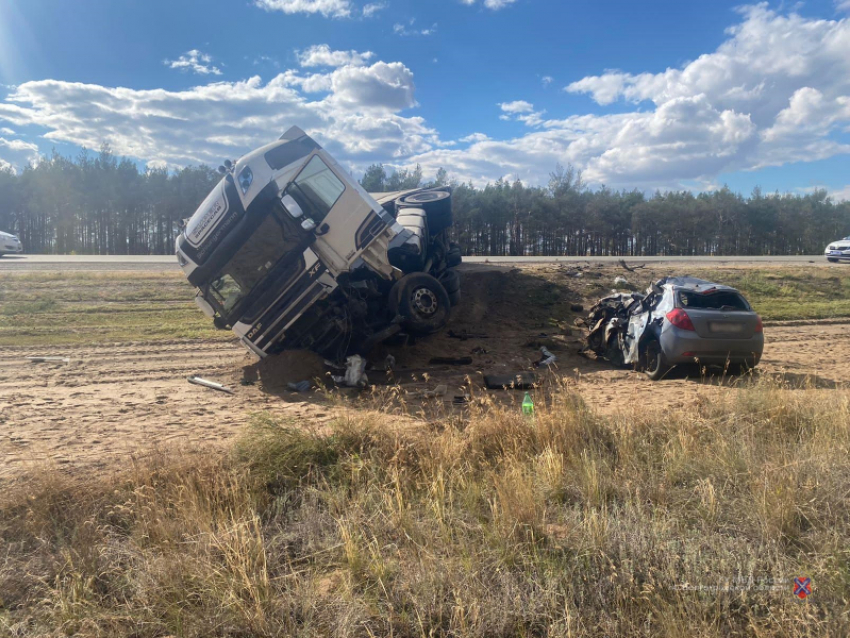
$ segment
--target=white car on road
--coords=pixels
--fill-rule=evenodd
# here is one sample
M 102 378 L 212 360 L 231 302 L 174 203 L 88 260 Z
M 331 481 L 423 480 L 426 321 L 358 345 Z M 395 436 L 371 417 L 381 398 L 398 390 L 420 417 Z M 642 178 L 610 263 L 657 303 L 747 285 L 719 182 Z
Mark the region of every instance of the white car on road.
M 0 257 L 6 254 L 23 252 L 23 249 L 20 240 L 14 235 L 0 231 Z
M 836 262 L 846 260 L 850 261 L 850 237 L 846 237 L 846 238 L 830 243 L 825 250 L 825 255 L 829 262 Z

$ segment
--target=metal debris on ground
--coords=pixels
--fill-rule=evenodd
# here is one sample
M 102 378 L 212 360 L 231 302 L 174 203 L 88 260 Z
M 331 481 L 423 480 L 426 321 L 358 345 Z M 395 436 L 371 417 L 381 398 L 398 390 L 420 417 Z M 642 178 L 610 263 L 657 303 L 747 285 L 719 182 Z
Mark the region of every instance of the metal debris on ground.
M 557 358 L 554 354 L 552 354 L 545 346 L 540 348 L 541 354 L 541 360 L 535 363 L 536 367 L 548 367 L 554 364 Z
M 486 386 L 490 389 L 525 389 L 532 388 L 537 382 L 537 375 L 532 372 L 523 371 L 515 374 L 490 374 L 484 375 L 484 381 Z
M 354 355 L 346 358 L 346 372 L 344 378 L 345 385 L 352 387 L 362 387 L 368 384 L 368 378 L 365 373 L 365 369 L 367 361 L 359 355 Z
M 625 278 L 621 276 L 617 276 L 614 280 L 614 284 L 617 286 L 628 286 L 629 284 L 628 280 Z
M 305 380 L 297 383 L 287 383 L 287 387 L 291 390 L 297 392 L 306 392 L 311 389 L 311 385 L 310 381 Z
M 389 372 L 393 371 L 396 365 L 396 360 L 393 355 L 389 354 L 385 360 L 385 370 Z
M 229 394 L 233 394 L 232 390 L 226 387 L 221 384 L 211 381 L 202 378 L 197 376 L 192 376 L 187 379 L 189 383 L 205 387 Z
M 483 355 L 488 353 L 488 351 L 484 348 L 479 346 L 474 348 L 471 351 L 472 354 L 478 354 Z
M 438 385 L 434 390 L 424 391 L 424 398 L 438 398 L 443 397 L 447 394 L 448 390 L 448 385 Z
M 64 363 L 69 363 L 70 359 L 66 357 L 50 356 L 44 356 L 40 357 L 25 357 L 32 363 L 45 363 L 49 362 Z
M 628 266 L 624 260 L 620 259 L 618 262 L 621 267 L 630 272 L 635 272 L 636 270 L 645 268 L 647 264 L 637 265 L 633 267 Z

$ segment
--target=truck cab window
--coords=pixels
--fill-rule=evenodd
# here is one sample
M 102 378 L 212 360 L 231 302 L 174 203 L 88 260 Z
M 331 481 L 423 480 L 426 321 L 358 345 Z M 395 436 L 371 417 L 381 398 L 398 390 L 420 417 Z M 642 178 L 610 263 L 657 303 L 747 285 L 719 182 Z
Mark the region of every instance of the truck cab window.
M 334 174 L 319 156 L 314 156 L 287 190 L 287 193 L 293 197 L 307 216 L 317 223 L 321 222 L 345 190 L 345 186 Z

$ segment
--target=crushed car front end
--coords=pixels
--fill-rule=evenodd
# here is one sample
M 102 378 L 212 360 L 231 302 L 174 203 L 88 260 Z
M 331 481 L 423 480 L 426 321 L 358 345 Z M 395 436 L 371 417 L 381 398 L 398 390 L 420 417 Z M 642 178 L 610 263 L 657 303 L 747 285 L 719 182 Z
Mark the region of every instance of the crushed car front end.
M 661 378 L 671 366 L 682 365 L 755 367 L 760 361 L 764 346 L 763 323 L 740 292 L 733 288 L 690 277 L 668 277 L 653 283 L 645 293 L 618 293 L 602 299 L 590 311 L 589 316 L 581 321 L 590 329 L 586 339 L 587 349 L 616 365 L 631 365 L 648 373 L 652 379 Z

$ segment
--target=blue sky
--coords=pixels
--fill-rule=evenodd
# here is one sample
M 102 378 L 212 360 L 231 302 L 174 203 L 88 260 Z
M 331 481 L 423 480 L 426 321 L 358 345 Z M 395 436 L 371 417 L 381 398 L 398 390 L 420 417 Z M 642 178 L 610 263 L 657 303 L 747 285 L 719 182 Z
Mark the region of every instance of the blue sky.
M 356 174 L 377 160 L 395 167 L 421 163 L 428 175 L 442 165 L 456 178 L 482 184 L 504 175 L 542 184 L 556 163 L 576 165 L 592 187 L 713 189 L 725 184 L 745 193 L 757 185 L 768 191 L 800 191 L 825 186 L 838 198 L 850 198 L 850 0 L 814 0 L 798 4 L 613 0 L 595 3 L 559 0 L 149 0 L 142 2 L 40 0 L 2 0 L 0 10 L 0 165 L 18 170 L 52 148 L 74 155 L 81 146 L 96 148 L 103 142 L 143 165 L 176 167 L 202 162 L 214 164 L 272 140 L 294 123 L 313 134 Z

